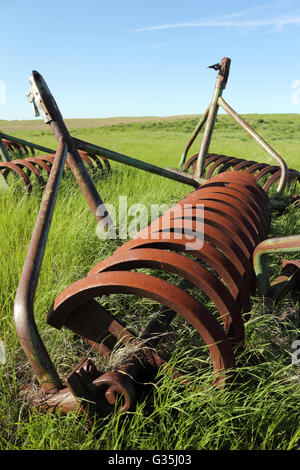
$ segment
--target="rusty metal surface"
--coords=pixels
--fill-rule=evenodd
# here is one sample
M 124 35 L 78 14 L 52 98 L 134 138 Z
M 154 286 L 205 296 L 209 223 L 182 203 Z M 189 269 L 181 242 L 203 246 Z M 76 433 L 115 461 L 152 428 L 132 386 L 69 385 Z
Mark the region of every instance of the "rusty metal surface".
M 227 58 L 223 58 L 220 65 L 218 75 L 216 81 L 212 99 L 209 108 L 208 114 L 204 131 L 196 164 L 195 171 L 195 176 L 199 178 L 203 177 L 203 171 L 209 148 L 217 115 L 219 107 L 219 100 L 221 97 L 226 85 L 229 73 L 231 59 Z
M 60 380 L 37 329 L 35 321 L 33 308 L 34 304 L 34 298 L 49 230 L 55 205 L 56 197 L 66 158 L 67 148 L 62 138 L 60 139 L 58 149 L 46 188 L 29 247 L 15 298 L 14 311 L 14 318 L 17 334 L 24 351 L 44 391 L 57 391 L 62 388 Z
M 203 175 L 204 178 L 208 180 L 216 175 L 216 173 L 222 173 L 226 171 L 243 171 L 243 173 L 249 173 L 254 175 L 259 183 L 262 184 L 264 190 L 267 192 L 276 184 L 280 181 L 281 175 L 281 170 L 279 166 L 267 165 L 269 164 L 249 160 L 222 155 L 208 154 L 204 166 L 205 173 Z M 189 159 L 184 167 L 184 171 L 194 173 L 198 156 L 198 154 L 195 154 Z M 287 183 L 294 180 L 300 181 L 300 172 L 293 169 L 287 169 Z
M 122 245 L 108 258 L 101 261 L 83 278 L 65 289 L 56 299 L 47 316 L 47 322 L 57 328 L 66 327 L 82 337 L 99 353 L 106 357 L 120 339 L 124 345 L 134 340 L 134 335 L 108 311 L 101 306 L 101 297 L 113 294 L 130 294 L 151 299 L 161 304 L 164 310 L 159 318 L 151 321 L 141 337 L 151 342 L 157 333 L 161 334 L 176 315 L 180 315 L 196 328 L 210 352 L 214 368 L 214 376 L 222 377 L 222 386 L 227 378 L 223 372 L 234 367 L 234 356 L 231 344 L 239 343 L 244 338 L 244 322 L 242 314 L 250 311 L 250 293 L 254 291 L 255 281 L 252 258 L 255 247 L 266 235 L 270 223 L 268 198 L 251 174 L 241 175 L 238 171 L 218 175 L 184 198 L 155 221 L 137 234 L 135 238 Z M 148 347 L 140 343 L 138 359 L 130 354 L 118 368 L 96 378 L 83 380 L 84 374 L 80 365 L 72 375 L 71 390 L 80 397 L 83 392 L 88 399 L 87 384 L 93 384 L 94 402 L 105 410 L 112 410 L 117 397 L 122 397 L 120 410 L 125 411 L 131 409 L 139 392 L 137 385 L 143 377 L 154 373 L 164 360 L 151 349 L 152 360 L 140 359 L 145 355 Z M 186 285 L 192 285 L 214 303 L 222 322 L 222 327 L 202 303 L 186 292 Z M 191 240 L 187 233 L 197 236 L 199 216 L 203 221 L 203 246 L 192 249 L 186 249 Z M 178 286 L 159 278 L 157 271 L 169 272 L 178 276 L 181 280 Z M 182 220 L 176 213 L 176 208 L 181 208 L 186 204 L 190 205 Z M 155 276 L 135 271 L 144 268 L 155 270 Z M 197 204 L 204 205 L 201 217 L 197 211 Z M 130 381 L 122 384 L 123 375 Z M 97 385 L 101 398 L 97 397 Z
M 116 271 L 112 272 L 105 272 L 98 274 L 92 274 L 76 282 L 64 290 L 55 301 L 52 313 L 52 322 L 57 320 L 63 325 L 72 314 L 75 306 L 78 307 L 87 301 L 96 297 L 117 293 L 131 294 L 143 297 L 149 298 L 175 311 L 184 318 L 197 330 L 210 352 L 212 359 L 215 373 L 219 376 L 220 372 L 233 368 L 235 363 L 232 349 L 228 340 L 224 332 L 212 315 L 203 305 L 185 292 L 177 287 L 161 279 L 141 273 L 124 271 Z
M 29 178 L 21 168 L 17 165 L 12 162 L 0 162 L 0 170 L 4 178 L 6 178 L 9 171 L 11 171 L 17 175 L 21 177 L 22 182 L 26 189 L 29 194 L 32 192 L 32 186 Z
M 208 298 L 214 302 L 222 318 L 226 333 L 233 329 L 235 341 L 239 341 L 243 338 L 244 332 L 244 327 L 241 315 L 233 297 L 220 280 L 207 269 L 194 261 L 180 254 L 168 251 L 148 248 L 149 249 L 130 250 L 117 253 L 97 264 L 87 275 L 92 275 L 96 273 L 109 271 L 128 270 L 143 268 L 152 268 L 161 270 L 165 272 L 171 272 L 178 275 L 200 289 Z
M 97 222 L 101 221 L 105 217 L 111 227 L 113 223 L 97 190 L 78 152 L 78 150 L 65 124 L 61 113 L 58 106 L 45 81 L 39 72 L 33 71 L 29 79 L 31 87 L 28 96 L 30 102 L 33 106 L 35 112 L 43 117 L 44 121 L 49 125 L 57 141 L 63 138 L 68 148 L 67 162 L 77 183 L 83 194 Z M 103 215 L 100 215 L 98 209 L 100 205 L 105 209 Z
M 27 158 L 13 160 L 9 162 L 0 162 L 0 170 L 5 178 L 10 171 L 20 176 L 25 187 L 29 193 L 31 193 L 33 181 L 31 179 L 31 175 L 34 175 L 40 188 L 43 190 L 46 184 L 46 179 L 49 175 L 54 162 L 55 154 L 51 154 L 47 155 L 43 155 L 36 157 L 25 157 Z M 80 158 L 82 159 L 89 169 L 96 169 L 100 171 L 102 175 L 109 173 L 112 170 L 108 161 L 94 154 L 81 151 L 79 151 Z M 70 169 L 69 165 L 66 161 L 66 167 Z M 17 170 L 16 166 L 20 168 L 22 171 Z M 101 162 L 102 160 L 104 164 L 104 168 Z M 42 174 L 44 170 L 47 174 Z M 24 172 L 24 168 L 26 169 L 26 173 Z
M 233 346 L 244 339 L 244 320 L 242 315 L 250 311 L 250 295 L 255 289 L 255 275 L 252 262 L 253 250 L 266 238 L 270 225 L 270 204 L 267 196 L 252 174 L 233 171 L 218 174 L 191 193 L 114 252 L 110 257 L 101 261 L 83 278 L 69 286 L 57 297 L 47 315 L 47 322 L 56 328 L 66 327 L 83 338 L 97 352 L 107 358 L 120 341 L 125 346 L 133 341 L 138 347 L 134 354 L 129 353 L 117 367 L 103 374 L 88 360 L 81 361 L 69 375 L 67 379 L 68 388 L 63 388 L 49 357 L 33 353 L 42 340 L 36 339 L 32 321 L 26 328 L 20 321 L 17 330 L 24 349 L 44 390 L 53 394 L 47 400 L 47 407 L 55 409 L 61 405 L 62 411 L 75 408 L 73 397 L 84 400 L 77 407 L 86 413 L 89 409 L 82 403 L 87 400 L 92 404 L 92 409 L 103 416 L 115 409 L 117 402 L 121 412 L 132 410 L 142 390 L 141 384 L 153 381 L 159 367 L 166 363 L 164 358 L 157 354 L 156 347 L 165 330 L 178 314 L 197 330 L 210 355 L 213 366 L 214 383 L 222 387 L 231 380 L 235 362 Z M 101 298 L 112 294 L 137 296 L 150 299 L 161 305 L 159 315 L 149 322 L 139 338 L 101 305 Z M 200 302 L 191 294 L 186 291 L 187 286 L 193 286 L 215 305 L 221 322 Z M 182 280 L 178 283 L 162 280 L 157 272 L 169 272 Z M 16 301 L 16 325 L 19 318 L 18 309 L 25 287 L 23 279 Z M 57 159 L 47 155 L 42 162 L 51 169 L 50 177 Z M 29 260 L 24 267 L 26 278 L 36 279 L 37 273 L 29 275 Z M 203 241 L 203 245 L 190 248 L 192 237 Z M 155 270 L 155 275 L 135 271 L 144 268 Z M 91 164 L 90 156 L 85 154 L 84 159 L 87 165 Z M 175 210 L 186 208 L 181 217 Z M 38 244 L 36 234 L 33 238 L 36 251 Z M 213 156 L 211 162 L 217 163 L 219 159 Z M 172 371 L 174 376 L 178 376 L 178 371 Z M 203 212 L 197 211 L 200 204 Z M 29 259 L 34 255 L 31 250 Z

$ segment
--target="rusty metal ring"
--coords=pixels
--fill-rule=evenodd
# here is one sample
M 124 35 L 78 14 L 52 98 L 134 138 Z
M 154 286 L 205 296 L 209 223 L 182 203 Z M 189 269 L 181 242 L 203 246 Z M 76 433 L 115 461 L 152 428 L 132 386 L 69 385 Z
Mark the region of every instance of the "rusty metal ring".
M 138 269 L 139 268 L 152 268 L 174 273 L 180 276 L 191 283 L 202 291 L 209 298 L 214 302 L 222 318 L 224 325 L 224 329 L 229 336 L 233 333 L 235 341 L 241 341 L 244 336 L 244 326 L 240 311 L 237 306 L 236 302 L 222 282 L 207 269 L 194 261 L 180 254 L 169 251 L 149 248 L 143 249 L 123 251 L 116 253 L 100 262 L 91 270 L 89 271 L 88 275 L 109 271 Z
M 180 239 L 176 238 L 173 233 L 169 234 L 169 239 L 163 238 L 158 232 L 155 235 L 148 238 L 135 238 L 127 242 L 117 249 L 115 253 L 125 250 L 131 249 L 152 248 L 166 249 L 189 254 L 203 262 L 208 266 L 212 268 L 223 281 L 236 301 L 239 307 L 243 312 L 247 312 L 251 310 L 249 291 L 244 283 L 238 271 L 232 262 L 220 252 L 211 245 L 204 243 L 201 249 L 194 248 L 190 246 L 191 240 L 183 235 Z
M 114 293 L 125 294 L 131 294 L 151 299 L 173 310 L 179 314 L 195 328 L 208 348 L 212 359 L 214 371 L 214 382 L 224 386 L 231 377 L 226 374 L 226 369 L 235 369 L 235 361 L 233 351 L 224 331 L 206 307 L 178 287 L 158 278 L 141 273 L 124 271 L 114 271 L 91 275 L 76 282 L 65 289 L 55 300 L 51 314 L 51 323 L 60 324 L 62 327 L 72 314 L 73 310 L 93 298 Z

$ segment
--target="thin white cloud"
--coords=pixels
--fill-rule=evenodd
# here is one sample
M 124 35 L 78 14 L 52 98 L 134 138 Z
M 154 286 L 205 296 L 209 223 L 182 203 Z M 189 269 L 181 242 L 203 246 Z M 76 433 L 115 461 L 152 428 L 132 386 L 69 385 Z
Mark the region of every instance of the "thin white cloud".
M 268 8 L 271 6 L 273 6 L 273 4 L 269 3 L 270 4 L 266 4 L 251 8 L 237 12 L 232 13 L 224 15 L 219 19 L 223 19 L 223 20 L 227 18 L 227 19 L 237 17 L 246 15 L 247 13 L 251 13 L 257 11 Z M 216 19 L 218 19 L 217 17 Z
M 296 25 L 300 24 L 300 15 L 299 17 L 285 18 L 286 19 L 279 18 L 258 20 L 248 21 L 239 21 L 218 20 L 206 21 L 190 22 L 170 24 L 151 26 L 139 28 L 135 30 L 136 32 L 150 30 L 159 30 L 175 28 L 207 27 L 225 27 L 248 28 L 255 28 L 267 26 L 274 26 L 279 29 L 287 25 Z
M 244 16 L 250 13 L 270 7 L 273 4 L 267 4 L 241 11 L 228 14 L 221 17 L 217 17 L 210 19 L 205 19 L 197 21 L 189 22 L 156 25 L 137 28 L 135 32 L 178 28 L 223 27 L 232 27 L 241 29 L 256 28 L 261 28 L 269 26 L 273 26 L 278 30 L 287 25 L 300 25 L 300 17 L 299 15 L 270 18 L 267 17 L 262 19 L 246 20 L 236 20 L 233 18 Z

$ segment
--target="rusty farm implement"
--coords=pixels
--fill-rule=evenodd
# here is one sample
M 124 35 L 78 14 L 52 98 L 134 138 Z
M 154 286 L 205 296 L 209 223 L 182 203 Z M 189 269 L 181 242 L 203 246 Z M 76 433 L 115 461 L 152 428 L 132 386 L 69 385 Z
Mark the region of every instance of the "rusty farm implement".
M 272 203 L 265 188 L 260 187 L 253 171 L 243 171 L 239 168 L 231 169 L 229 164 L 225 170 L 204 180 L 201 168 L 205 168 L 209 139 L 202 159 L 196 161 L 196 176 L 174 170 L 164 169 L 110 150 L 71 137 L 56 103 L 42 76 L 34 71 L 30 77 L 31 89 L 29 96 L 35 110 L 52 129 L 58 144 L 15 298 L 14 316 L 17 335 L 45 395 L 43 406 L 52 410 L 58 408 L 65 412 L 78 409 L 104 416 L 113 410 L 118 402 L 121 411 L 132 410 L 145 385 L 153 382 L 160 366 L 168 367 L 168 362 L 159 349 L 169 326 L 179 317 L 196 330 L 204 352 L 203 364 L 212 370 L 212 382 L 222 388 L 232 380 L 236 363 L 236 347 L 244 338 L 244 322 L 251 309 L 251 296 L 258 290 L 259 295 L 276 297 L 295 286 L 299 277 L 299 261 L 285 262 L 281 276 L 273 282 L 269 281 L 267 260 L 270 253 L 298 252 L 300 248 L 300 236 L 285 237 L 278 239 L 267 239 L 270 228 Z M 97 222 L 106 223 L 111 228 L 113 223 L 79 154 L 80 149 L 191 186 L 193 191 L 116 250 L 111 256 L 101 261 L 89 271 L 87 275 L 64 289 L 54 301 L 47 314 L 46 321 L 56 329 L 67 328 L 80 337 L 101 356 L 108 357 L 117 345 L 125 347 L 122 360 L 108 371 L 102 373 L 90 358 L 84 357 L 62 382 L 36 326 L 34 311 L 34 298 L 56 199 L 64 166 L 67 162 Z M 109 311 L 109 297 L 114 296 L 121 300 L 126 294 L 156 302 L 157 311 L 138 335 Z M 275 174 L 278 181 L 277 201 L 285 188 L 289 177 L 289 171 L 283 159 L 276 154 L 275 158 L 278 164 Z M 222 88 L 228 75 L 229 63 L 225 61 L 219 71 L 218 82 L 220 86 L 215 94 L 213 120 Z M 178 277 L 175 282 L 159 277 L 161 271 Z M 191 286 L 202 295 L 201 300 L 188 290 Z M 203 299 L 214 305 L 214 314 L 206 305 Z M 173 375 L 185 379 L 179 370 L 172 370 Z
M 191 173 L 197 178 L 209 179 L 215 174 L 230 170 L 241 171 L 254 175 L 256 180 L 264 185 L 262 186 L 267 193 L 273 185 L 277 184 L 277 194 L 281 194 L 287 181 L 300 181 L 300 173 L 292 169 L 288 169 L 282 158 L 243 118 L 236 113 L 224 99 L 222 95 L 227 83 L 228 79 L 231 62 L 229 58 L 223 58 L 221 62 L 210 67 L 218 71 L 218 74 L 212 99 L 210 104 L 199 121 L 181 156 L 179 167 L 182 171 Z M 266 151 L 269 156 L 277 162 L 277 165 L 271 165 L 250 160 L 230 156 L 213 154 L 208 152 L 217 116 L 220 107 L 252 138 Z M 190 148 L 204 127 L 204 132 L 201 143 L 199 152 L 187 159 Z
M 3 159 L 0 162 L 0 174 L 2 186 L 7 187 L 8 183 L 8 177 L 11 175 L 17 179 L 29 194 L 32 192 L 33 184 L 37 183 L 41 189 L 45 188 L 55 157 L 55 150 L 21 139 L 0 132 L 0 157 Z M 79 151 L 79 155 L 83 161 L 90 170 L 96 169 L 102 175 L 110 173 L 111 168 L 108 160 L 99 156 L 92 152 Z M 35 154 L 37 150 L 46 153 L 36 156 Z M 66 167 L 70 169 L 67 162 Z M 16 158 L 16 153 L 19 158 Z

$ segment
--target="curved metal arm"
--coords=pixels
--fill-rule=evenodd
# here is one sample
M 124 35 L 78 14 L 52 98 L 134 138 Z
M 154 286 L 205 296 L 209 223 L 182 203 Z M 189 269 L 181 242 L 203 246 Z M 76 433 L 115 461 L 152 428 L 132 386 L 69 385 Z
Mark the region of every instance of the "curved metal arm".
M 68 148 L 61 137 L 58 142 L 58 149 L 50 174 L 41 205 L 27 254 L 15 299 L 14 310 L 14 319 L 18 337 L 28 359 L 44 391 L 50 392 L 54 392 L 62 388 L 60 380 L 37 329 L 34 317 L 34 298 L 49 231 L 61 178 L 63 171 L 68 150 Z
M 208 107 L 203 115 L 200 119 L 194 131 L 192 136 L 189 141 L 183 153 L 180 161 L 179 168 L 183 168 L 184 165 L 190 148 L 194 142 L 199 133 L 203 126 L 206 122 L 208 115 L 210 107 Z
M 295 236 L 291 236 L 276 238 L 271 238 L 264 241 L 259 244 L 256 248 L 253 255 L 253 263 L 258 285 L 258 292 L 260 296 L 266 296 L 270 288 L 270 284 L 268 270 L 267 255 L 272 254 L 278 253 L 295 252 L 300 252 L 300 235 Z
M 262 147 L 278 164 L 281 170 L 281 174 L 277 190 L 277 195 L 280 195 L 284 190 L 287 182 L 288 174 L 288 168 L 285 162 L 279 154 L 247 123 L 234 111 L 224 99 L 220 96 L 218 99 L 218 104 L 235 120 L 236 120 L 241 127 L 258 143 L 262 146 Z
M 67 161 L 74 177 L 82 192 L 97 222 L 105 218 L 109 226 L 113 227 L 113 222 L 106 209 L 103 215 L 99 215 L 98 206 L 106 207 L 105 206 L 86 168 L 83 162 L 64 122 L 62 115 L 56 102 L 44 79 L 39 72 L 33 70 L 30 80 L 31 88 L 28 94 L 29 100 L 35 111 L 36 115 L 40 115 L 48 125 L 49 124 L 57 140 L 57 142 L 62 135 L 68 147 Z

